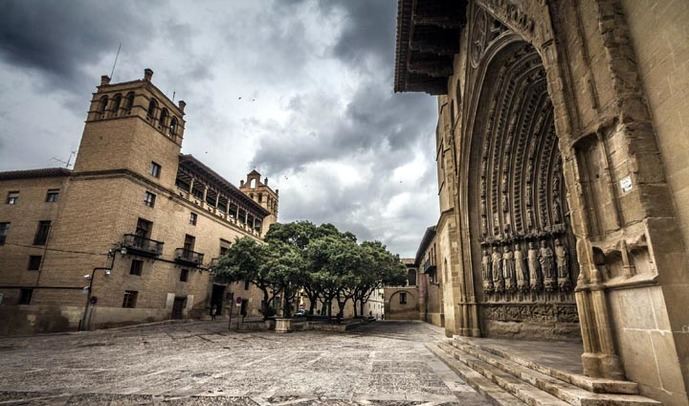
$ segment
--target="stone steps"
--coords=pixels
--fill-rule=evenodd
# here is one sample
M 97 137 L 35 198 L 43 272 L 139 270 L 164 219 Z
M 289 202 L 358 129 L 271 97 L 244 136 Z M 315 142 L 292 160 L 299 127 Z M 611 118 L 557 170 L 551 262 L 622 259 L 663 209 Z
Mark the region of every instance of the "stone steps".
M 517 361 L 513 355 L 489 348 L 483 347 L 457 337 L 455 340 L 437 343 L 434 353 L 444 352 L 446 364 L 448 358 L 452 358 L 482 377 L 520 401 L 531 406 L 549 405 L 558 406 L 572 405 L 577 406 L 603 406 L 613 405 L 636 406 L 658 406 L 662 403 L 632 393 L 637 390 L 636 384 L 623 382 L 612 388 L 618 391 L 626 391 L 627 393 L 597 393 L 586 388 L 591 387 L 601 392 L 604 387 L 620 381 L 597 380 L 592 384 L 591 379 L 562 371 L 557 371 L 537 365 L 531 366 L 531 362 L 521 359 Z M 475 376 L 466 372 L 456 371 L 470 383 Z M 482 385 L 478 381 L 474 385 Z M 513 403 L 498 403 L 512 405 Z M 572 381 L 581 384 L 576 385 Z M 491 397 L 489 392 L 486 396 Z
M 478 392 L 486 396 L 491 403 L 497 406 L 525 406 L 526 404 L 514 396 L 507 392 L 487 378 L 465 365 L 441 347 L 443 343 L 428 343 L 426 345 L 431 351 L 468 384 Z
M 472 346 L 484 351 L 514 362 L 518 364 L 538 372 L 569 383 L 591 392 L 598 393 L 638 394 L 639 392 L 637 383 L 629 381 L 623 381 L 601 378 L 594 378 L 561 370 L 550 368 L 536 362 L 519 357 L 514 354 L 504 350 L 490 346 L 485 346 L 463 337 L 455 336 L 451 343 L 456 346 L 460 344 Z

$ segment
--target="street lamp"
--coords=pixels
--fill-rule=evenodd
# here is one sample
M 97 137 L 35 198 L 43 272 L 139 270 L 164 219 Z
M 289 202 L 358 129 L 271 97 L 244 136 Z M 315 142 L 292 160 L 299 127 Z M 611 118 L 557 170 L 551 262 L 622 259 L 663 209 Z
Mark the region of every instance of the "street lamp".
M 104 271 L 104 276 L 109 277 L 113 269 L 117 251 L 112 249 L 106 254 L 113 259 L 109 267 L 95 267 L 90 274 L 83 275 L 84 279 L 89 280 L 89 284 L 82 289 L 87 293 L 87 297 L 79 330 L 83 331 L 89 328 L 87 324 L 90 318 L 89 310 L 91 305 L 95 304 L 97 298 L 92 296 L 94 278 L 96 271 Z M 120 252 L 122 255 L 126 255 L 126 248 L 121 246 Z

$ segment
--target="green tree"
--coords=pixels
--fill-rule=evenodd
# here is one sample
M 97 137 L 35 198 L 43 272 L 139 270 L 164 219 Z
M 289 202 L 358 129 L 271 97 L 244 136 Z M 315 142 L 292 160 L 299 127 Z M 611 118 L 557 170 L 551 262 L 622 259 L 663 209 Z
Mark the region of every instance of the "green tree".
M 226 254 L 219 259 L 215 269 L 215 279 L 220 282 L 229 283 L 244 281 L 248 281 L 258 287 L 263 292 L 263 300 L 261 306 L 261 311 L 265 318 L 270 316 L 269 306 L 275 293 L 268 269 L 265 265 L 268 257 L 268 250 L 266 246 L 251 238 L 245 237 L 236 240 L 234 244 L 227 250 Z
M 284 224 L 273 224 L 266 235 L 265 242 L 261 243 L 247 237 L 238 239 L 220 260 L 215 270 L 217 280 L 226 282 L 247 281 L 257 286 L 264 294 L 262 310 L 265 317 L 270 315 L 268 305 L 274 302 L 277 295 L 282 294 L 284 316 L 289 317 L 298 294 L 302 288 L 310 301 L 310 313 L 312 314 L 319 300 L 327 309 L 328 316 L 332 316 L 332 302 L 336 301 L 338 308 L 337 316 L 341 319 L 348 301 L 353 300 L 355 312 L 363 315 L 363 305 L 370 297 L 374 290 L 388 283 L 403 283 L 407 272 L 396 255 L 392 254 L 378 241 L 358 243 L 354 234 L 340 231 L 332 224 L 315 225 L 307 220 Z

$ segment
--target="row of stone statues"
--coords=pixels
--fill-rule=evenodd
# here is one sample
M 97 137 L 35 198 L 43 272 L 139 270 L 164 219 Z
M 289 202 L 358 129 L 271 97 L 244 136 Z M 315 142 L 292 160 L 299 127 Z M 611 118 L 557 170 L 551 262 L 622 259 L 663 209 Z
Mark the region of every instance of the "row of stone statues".
M 559 239 L 554 239 L 554 252 L 545 239 L 540 241 L 539 247 L 532 241 L 528 243 L 526 256 L 520 244 L 514 244 L 513 250 L 510 245 L 503 246 L 501 251 L 498 246 L 493 246 L 491 250 L 487 248 L 483 249 L 482 266 L 482 274 L 484 290 L 487 294 L 509 292 L 540 292 L 543 288 L 547 292 L 552 292 L 558 289 L 562 291 L 569 291 L 571 287 L 568 252 Z

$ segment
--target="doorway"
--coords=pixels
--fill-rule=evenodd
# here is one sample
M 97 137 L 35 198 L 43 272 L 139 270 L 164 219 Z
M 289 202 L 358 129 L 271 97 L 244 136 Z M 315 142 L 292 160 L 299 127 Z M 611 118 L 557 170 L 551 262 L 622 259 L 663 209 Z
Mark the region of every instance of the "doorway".
M 171 319 L 183 319 L 184 315 L 184 310 L 186 306 L 186 301 L 187 301 L 186 297 L 175 297 L 173 304 L 172 315 Z

